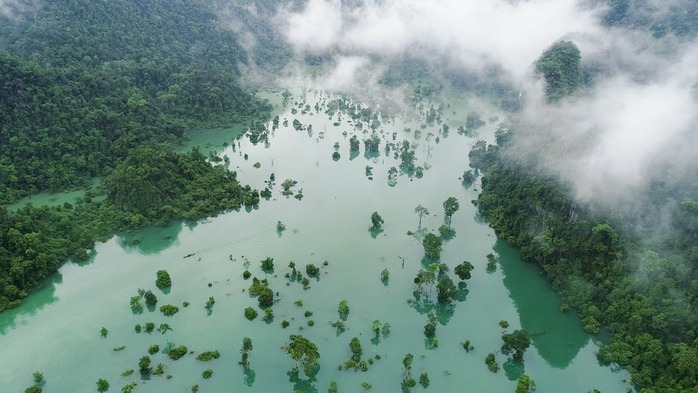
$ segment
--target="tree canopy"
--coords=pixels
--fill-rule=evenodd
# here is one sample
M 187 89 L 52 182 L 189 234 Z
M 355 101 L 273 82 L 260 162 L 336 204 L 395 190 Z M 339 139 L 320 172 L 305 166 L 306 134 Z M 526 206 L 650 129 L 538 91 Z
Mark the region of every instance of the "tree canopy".
M 581 58 L 580 52 L 576 45 L 570 41 L 560 41 L 555 43 L 544 52 L 535 63 L 535 69 L 537 73 L 542 75 L 546 83 L 545 91 L 548 102 L 554 102 L 559 100 L 564 97 L 569 95 L 579 88 L 582 82 L 582 76 L 580 64 Z

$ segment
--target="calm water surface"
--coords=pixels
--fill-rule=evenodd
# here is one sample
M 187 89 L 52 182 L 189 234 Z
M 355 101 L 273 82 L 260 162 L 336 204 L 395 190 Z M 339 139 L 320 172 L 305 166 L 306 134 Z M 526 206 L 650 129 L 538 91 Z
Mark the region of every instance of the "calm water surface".
M 228 213 L 196 223 L 180 223 L 116 236 L 98 247 L 89 264 L 67 264 L 17 309 L 0 314 L 0 379 L 5 392 L 20 392 L 32 384 L 32 371 L 44 372 L 46 392 L 95 392 L 97 378 L 107 379 L 113 392 L 136 380 L 135 392 L 191 392 L 191 386 L 199 383 L 201 392 L 326 392 L 331 381 L 337 381 L 340 392 L 360 392 L 363 381 L 371 384 L 373 392 L 401 392 L 402 360 L 407 353 L 414 353 L 413 377 L 428 372 L 431 392 L 514 392 L 518 375 L 525 373 L 535 380 L 538 392 L 587 392 L 595 388 L 605 392 L 626 392 L 628 373 L 599 365 L 594 354 L 599 349 L 593 338 L 582 331 L 575 313 L 560 313 L 561 302 L 535 267 L 521 261 L 517 252 L 496 237 L 470 202 L 477 197 L 478 184 L 465 188 L 459 178 L 468 167 L 467 153 L 478 138 L 490 140 L 499 122 L 493 119 L 469 137 L 456 131 L 475 107 L 486 121 L 499 113 L 468 97 L 451 96 L 443 105 L 442 123 L 426 124 L 425 114 L 435 103 L 427 102 L 389 118 L 378 115 L 375 127 L 381 139 L 379 155 L 365 156 L 363 141 L 359 155 L 349 153 L 349 138 L 355 134 L 362 141 L 370 136 L 368 121 L 360 131 L 347 112 L 325 113 L 334 96 L 319 92 L 298 90 L 285 106 L 278 107 L 279 127 L 257 141 L 209 139 L 201 132 L 192 139 L 218 152 L 243 182 L 261 190 L 274 173 L 273 197 L 256 208 Z M 442 202 L 453 195 L 461 204 L 451 223 L 456 235 L 444 244 L 441 260 L 452 268 L 466 259 L 475 266 L 472 278 L 459 286 L 459 298 L 446 307 L 435 304 L 436 288 L 417 294 L 412 280 L 422 266 L 421 237 L 444 223 Z M 245 319 L 243 309 L 258 302 L 247 294 L 251 281 L 241 278 L 247 265 L 253 276 L 266 279 L 277 294 L 273 322 Z M 290 372 L 294 363 L 282 349 L 291 334 L 301 334 L 317 344 L 321 355 L 319 371 L 310 378 Z M 152 345 L 185 345 L 193 352 L 174 362 L 161 353 L 151 356 L 153 366 L 164 363 L 165 375 L 144 377 L 138 373 L 138 361 Z M 532 344 L 519 364 L 500 352 L 502 333 L 525 327 L 532 334 Z M 133 313 L 128 302 L 140 289 L 154 291 L 160 304 L 176 304 L 181 311 L 167 318 L 156 309 Z M 386 153 L 386 141 L 399 148 L 403 139 L 415 145 L 416 165 L 424 167 L 422 179 L 401 171 L 393 149 Z M 360 338 L 365 359 L 380 355 L 367 372 L 340 371 L 336 367 L 351 357 L 348 345 L 352 337 Z M 292 260 L 302 272 L 309 262 L 322 267 L 319 279 L 312 279 L 308 290 L 284 277 Z M 337 305 L 345 298 L 351 309 L 344 334 L 329 325 L 338 319 Z M 437 348 L 425 339 L 422 331 L 431 310 L 437 317 Z M 251 337 L 254 346 L 248 370 L 238 364 L 243 337 Z M 158 269 L 168 269 L 174 284 L 166 294 L 155 287 L 155 276 Z M 168 323 L 172 331 L 136 334 L 135 324 Z M 281 183 L 288 178 L 297 181 L 294 192 L 302 191 L 302 200 L 281 195 Z M 373 320 L 391 324 L 391 334 L 375 337 L 370 328 Z M 219 360 L 205 363 L 195 360 L 196 353 L 216 349 L 222 354 Z M 370 215 L 377 210 L 385 221 L 381 233 L 370 232 Z M 497 374 L 489 372 L 483 359 L 492 351 L 501 367 Z M 495 272 L 486 272 L 486 255 L 492 252 L 500 261 Z M 260 260 L 273 256 L 276 269 L 268 274 L 260 270 Z M 414 210 L 419 203 L 431 211 L 422 221 L 422 231 L 417 231 L 419 219 Z M 467 353 L 459 343 L 468 338 L 476 349 Z M 203 306 L 211 295 L 216 301 L 210 315 Z M 385 268 L 391 274 L 385 284 L 379 276 Z M 281 234 L 275 228 L 279 220 L 288 228 Z M 211 379 L 201 377 L 206 368 L 214 371 Z M 300 132 L 293 128 L 294 118 L 304 126 Z M 501 319 L 510 322 L 507 330 L 498 326 Z M 106 338 L 99 336 L 102 326 L 109 330 Z M 336 142 L 341 158 L 333 160 Z M 130 376 L 120 376 L 128 369 L 137 370 Z M 285 330 L 280 326 L 283 319 L 291 323 Z M 444 136 L 443 122 L 451 128 Z M 365 167 L 373 167 L 370 180 Z M 391 166 L 398 172 L 389 177 Z M 425 390 L 418 384 L 412 391 Z

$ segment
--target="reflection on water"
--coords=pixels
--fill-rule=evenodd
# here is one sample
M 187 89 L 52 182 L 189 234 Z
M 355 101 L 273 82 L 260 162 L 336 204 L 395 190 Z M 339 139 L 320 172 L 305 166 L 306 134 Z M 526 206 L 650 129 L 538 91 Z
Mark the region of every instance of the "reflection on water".
M 518 311 L 522 327 L 529 332 L 532 344 L 540 354 L 552 367 L 561 368 L 566 368 L 589 341 L 589 335 L 582 330 L 579 319 L 561 313 L 560 308 L 562 303 L 545 279 L 542 274 L 542 270 L 535 265 L 522 262 L 518 252 L 502 240 L 498 240 L 494 248 L 499 255 L 500 265 L 504 273 L 504 282 Z M 531 284 L 536 281 L 540 283 Z
M 0 315 L 0 335 L 4 334 L 9 330 L 16 328 L 16 320 L 35 315 L 45 307 L 59 300 L 55 295 L 56 285 L 62 284 L 62 277 L 60 272 L 52 275 L 43 281 L 38 288 L 33 291 L 26 299 L 24 299 L 21 306 L 17 308 L 4 311 Z
M 173 224 L 166 226 L 155 226 L 136 231 L 125 233 L 120 233 L 116 235 L 116 240 L 123 249 L 130 252 L 136 252 L 143 255 L 155 255 L 170 247 L 179 243 L 178 238 L 185 225 L 191 231 L 197 224 L 197 222 L 187 222 L 179 224 Z M 191 251 L 196 253 L 196 250 Z

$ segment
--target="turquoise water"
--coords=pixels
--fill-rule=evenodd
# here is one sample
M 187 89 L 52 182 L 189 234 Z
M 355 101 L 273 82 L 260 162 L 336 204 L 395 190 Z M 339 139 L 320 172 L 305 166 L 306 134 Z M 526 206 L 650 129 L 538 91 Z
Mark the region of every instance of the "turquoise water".
M 181 223 L 119 235 L 96 247 L 95 257 L 87 264 L 66 264 L 19 308 L 0 314 L 0 344 L 5 355 L 0 361 L 6 391 L 21 391 L 32 384 L 32 371 L 44 372 L 46 392 L 96 391 L 96 379 L 106 378 L 115 392 L 135 380 L 135 392 L 189 392 L 196 383 L 202 392 L 326 392 L 331 381 L 337 381 L 340 392 L 360 392 L 364 381 L 370 383 L 372 392 L 400 392 L 403 378 L 402 361 L 407 353 L 414 354 L 412 376 L 428 373 L 432 392 L 514 392 L 518 375 L 525 373 L 535 380 L 538 392 L 586 392 L 596 388 L 604 392 L 625 392 L 628 373 L 599 365 L 594 354 L 598 349 L 595 339 L 582 331 L 576 314 L 559 312 L 561 302 L 537 268 L 521 261 L 517 251 L 497 239 L 470 202 L 477 197 L 478 184 L 466 189 L 459 178 L 468 167 L 467 152 L 479 137 L 491 140 L 497 122 L 490 122 L 472 138 L 456 132 L 469 110 L 476 107 L 484 119 L 503 115 L 470 97 L 453 95 L 444 104 L 443 119 L 451 128 L 445 137 L 442 124 L 426 124 L 424 114 L 433 103 L 425 102 L 389 119 L 379 116 L 380 153 L 366 157 L 362 141 L 360 155 L 349 153 L 349 138 L 355 133 L 361 141 L 369 136 L 349 121 L 349 114 L 338 112 L 331 117 L 324 110 L 333 97 L 321 92 L 298 90 L 287 107 L 279 107 L 280 126 L 254 144 L 246 137 L 226 142 L 217 136 L 208 144 L 220 157 L 226 156 L 241 181 L 261 190 L 274 172 L 273 197 L 253 210 L 227 213 L 195 223 Z M 472 278 L 460 286 L 458 299 L 445 306 L 435 304 L 436 288 L 417 294 L 412 281 L 422 265 L 423 252 L 415 207 L 421 203 L 431 212 L 421 220 L 424 231 L 435 231 L 444 221 L 442 202 L 452 195 L 461 203 L 451 222 L 456 235 L 444 244 L 441 260 L 451 268 L 450 277 L 458 284 L 453 268 L 466 259 L 475 266 Z M 283 350 L 291 334 L 301 334 L 316 344 L 321 355 L 319 370 L 311 378 L 290 372 L 295 364 Z M 152 344 L 165 345 L 185 345 L 193 352 L 174 362 L 161 353 L 151 356 L 153 366 L 164 363 L 165 375 L 144 377 L 138 373 L 138 362 Z M 254 276 L 267 279 L 276 296 L 273 322 L 265 323 L 256 301 L 247 294 L 251 281 L 241 277 L 247 267 Z M 519 364 L 500 352 L 502 333 L 525 327 L 532 334 L 532 344 Z M 384 152 L 395 131 L 396 143 L 406 139 L 415 145 L 416 165 L 424 167 L 423 178 L 401 172 L 393 151 Z M 153 291 L 161 304 L 179 305 L 179 313 L 167 318 L 157 310 L 134 313 L 128 303 L 140 288 Z M 350 357 L 349 340 L 359 337 L 365 358 L 381 355 L 366 372 L 336 369 Z M 308 290 L 284 277 L 292 260 L 302 272 L 309 262 L 321 267 L 320 279 L 311 279 Z M 351 308 L 344 333 L 339 334 L 329 323 L 338 320 L 337 305 L 344 298 Z M 429 310 L 437 314 L 436 348 L 422 334 Z M 168 269 L 174 285 L 165 293 L 154 286 L 158 269 Z M 251 338 L 254 346 L 247 369 L 238 364 L 243 337 Z M 134 324 L 168 323 L 172 331 L 136 334 Z M 302 190 L 302 200 L 282 195 L 281 183 L 288 178 L 298 182 L 292 191 Z M 382 233 L 370 233 L 370 214 L 377 210 L 385 221 Z M 391 325 L 390 335 L 375 337 L 370 326 L 375 319 Z M 205 363 L 195 360 L 196 353 L 219 349 L 221 358 Z M 483 361 L 488 352 L 494 352 L 501 369 L 492 374 Z M 491 252 L 499 258 L 497 270 L 487 273 L 485 256 Z M 251 305 L 261 314 L 255 321 L 245 320 L 243 310 Z M 274 273 L 262 272 L 260 260 L 274 257 Z M 459 343 L 468 338 L 476 349 L 467 353 Z M 212 295 L 216 301 L 210 314 L 203 306 Z M 306 128 L 297 132 L 291 123 L 297 118 Z M 379 277 L 385 268 L 391 274 L 386 284 Z M 214 371 L 211 379 L 201 377 L 206 368 Z M 281 234 L 275 228 L 279 220 L 287 226 Z M 338 142 L 339 161 L 331 158 Z M 507 330 L 498 326 L 501 319 L 509 322 Z M 102 326 L 109 330 L 106 338 L 99 336 Z M 372 180 L 366 175 L 366 165 L 372 167 Z M 136 370 L 131 376 L 120 376 L 127 369 Z M 390 167 L 398 169 L 394 177 L 389 176 Z M 285 329 L 280 326 L 284 319 L 291 324 Z M 418 384 L 412 391 L 425 390 Z M 303 114 L 306 103 L 312 109 Z

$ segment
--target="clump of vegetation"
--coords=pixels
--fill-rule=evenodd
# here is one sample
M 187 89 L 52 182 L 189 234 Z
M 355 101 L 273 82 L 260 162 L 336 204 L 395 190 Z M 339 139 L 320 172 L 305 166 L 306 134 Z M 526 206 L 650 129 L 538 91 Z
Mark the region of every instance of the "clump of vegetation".
M 180 310 L 177 306 L 169 304 L 167 304 L 160 307 L 160 311 L 166 316 L 172 316 L 178 312 Z
M 215 303 L 215 300 L 213 296 L 210 296 L 205 305 L 205 309 L 210 312 L 212 309 Z
M 220 353 L 217 349 L 213 351 L 206 351 L 199 354 L 196 358 L 196 360 L 204 362 L 209 361 L 220 358 Z
M 463 261 L 462 263 L 458 265 L 454 268 L 454 272 L 460 279 L 461 280 L 467 280 L 471 278 L 471 272 L 474 268 L 474 267 L 471 263 L 467 261 Z
M 293 195 L 294 193 L 292 189 L 297 183 L 297 181 L 290 179 L 286 179 L 281 185 L 283 189 L 282 194 L 282 195 L 287 196 Z
M 107 391 L 109 388 L 109 383 L 107 380 L 99 378 L 96 383 L 98 392 L 102 393 Z
M 519 362 L 523 360 L 523 355 L 526 349 L 530 346 L 531 342 L 528 332 L 525 329 L 515 330 L 515 331 L 511 333 L 507 333 L 503 334 L 502 339 L 503 340 L 502 353 L 507 354 L 513 350 L 514 352 L 513 359 Z
M 251 307 L 247 307 L 244 312 L 245 318 L 251 321 L 258 317 L 258 313 L 255 309 Z
M 210 379 L 212 377 L 213 373 L 213 371 L 211 369 L 207 369 L 202 372 L 202 377 L 205 379 Z
M 346 321 L 347 318 L 350 311 L 347 300 L 341 300 L 339 303 L 338 310 L 339 316 L 342 321 Z
M 470 340 L 463 340 L 465 341 L 461 342 L 461 345 L 466 352 L 470 352 L 470 351 L 474 350 L 474 346 L 471 344 Z
M 268 257 L 261 261 L 261 267 L 263 271 L 273 271 L 274 269 L 274 260 L 272 257 Z
M 487 261 L 487 270 L 488 272 L 492 272 L 496 270 L 497 266 L 497 260 L 495 256 L 491 253 L 490 253 L 486 255 Z
M 494 373 L 497 373 L 499 369 L 499 365 L 496 361 L 494 353 L 489 353 L 486 357 L 485 362 L 489 370 Z
M 250 338 L 246 337 L 244 338 L 243 339 L 243 344 L 241 350 L 241 360 L 239 363 L 245 367 L 249 366 L 249 355 L 253 348 L 252 340 Z
M 151 355 L 153 355 L 159 352 L 160 348 L 159 349 L 159 345 L 155 344 L 149 347 L 148 352 Z
M 155 306 L 157 303 L 157 298 L 155 294 L 154 295 L 152 291 L 149 290 L 144 293 L 145 302 L 147 306 Z
M 157 272 L 156 285 L 158 288 L 163 289 L 171 287 L 171 278 L 169 274 L 166 270 L 158 270 Z
M 175 361 L 180 359 L 187 354 L 188 350 L 187 346 L 181 345 L 169 349 L 168 356 L 170 359 Z
M 371 229 L 376 230 L 377 230 L 381 229 L 382 225 L 385 222 L 377 211 L 374 211 L 371 216 L 371 220 L 372 224 Z
M 312 263 L 307 265 L 306 266 L 306 274 L 310 277 L 316 277 L 319 275 L 320 269 L 313 264 Z

